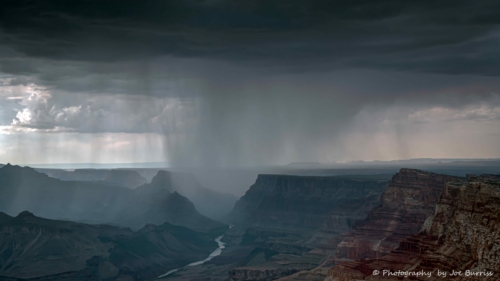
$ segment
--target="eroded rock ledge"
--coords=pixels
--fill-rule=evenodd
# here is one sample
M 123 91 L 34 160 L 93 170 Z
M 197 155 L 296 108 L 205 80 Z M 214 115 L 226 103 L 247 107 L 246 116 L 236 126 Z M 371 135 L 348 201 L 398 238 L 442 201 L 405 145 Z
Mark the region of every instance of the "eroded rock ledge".
M 438 276 L 438 271 L 447 272 L 446 280 L 498 280 L 500 276 L 500 205 L 500 176 L 483 175 L 478 177 L 470 176 L 466 179 L 452 181 L 446 184 L 433 215 L 426 220 L 420 233 L 407 238 L 400 242 L 399 247 L 381 258 L 361 259 L 350 262 L 342 262 L 329 270 L 327 281 L 380 280 L 399 280 L 405 277 L 389 277 L 381 275 L 374 276 L 372 271 L 377 270 L 381 272 L 385 269 L 407 271 L 405 270 L 430 272 L 432 277 L 422 276 L 414 280 L 442 280 L 443 276 Z M 466 270 L 479 274 L 490 273 L 493 277 L 477 276 L 465 276 Z M 463 275 L 449 276 L 452 270 L 461 271 Z

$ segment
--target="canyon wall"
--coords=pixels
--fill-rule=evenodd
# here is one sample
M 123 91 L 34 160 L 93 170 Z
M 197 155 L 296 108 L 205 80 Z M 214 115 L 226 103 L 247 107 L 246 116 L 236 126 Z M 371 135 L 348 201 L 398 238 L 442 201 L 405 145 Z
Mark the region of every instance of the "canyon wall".
M 330 269 L 326 280 L 331 281 L 375 280 L 395 280 L 404 279 L 404 276 L 388 276 L 383 270 L 425 272 L 431 276 L 424 276 L 416 277 L 417 280 L 442 280 L 444 276 L 438 276 L 438 272 L 446 272 L 448 280 L 499 280 L 500 274 L 500 177 L 484 175 L 478 177 L 470 176 L 466 179 L 458 179 L 447 183 L 435 208 L 434 212 L 425 222 L 420 233 L 409 237 L 400 242 L 399 247 L 383 257 L 345 262 L 341 262 L 336 266 Z M 461 273 L 451 277 L 452 270 Z M 379 271 L 379 275 L 372 275 L 375 270 Z
M 402 169 L 394 175 L 383 195 L 380 206 L 372 210 L 366 219 L 354 226 L 337 246 L 335 260 L 366 258 L 375 258 L 385 255 L 398 246 L 400 241 L 411 235 L 418 233 L 427 217 L 432 214 L 446 184 L 457 178 L 449 176 L 411 169 Z
M 243 229 L 240 245 L 257 247 L 273 251 L 275 254 L 265 259 L 258 260 L 254 259 L 250 262 L 242 264 L 230 270 L 228 280 L 272 280 L 317 267 L 325 257 L 325 253 L 311 252 L 316 246 L 325 242 L 348 230 L 356 221 L 364 219 L 370 210 L 380 204 L 380 197 L 387 185 L 387 181 L 361 180 L 333 177 L 321 177 L 278 175 L 259 175 L 255 183 L 236 204 L 231 215 L 236 230 Z
M 374 258 L 382 256 L 397 248 L 400 242 L 407 237 L 419 232 L 425 220 L 433 213 L 439 198 L 447 183 L 456 179 L 455 177 L 427 172 L 419 170 L 403 168 L 393 176 L 382 196 L 380 205 L 371 210 L 366 218 L 353 224 L 352 228 L 345 233 L 332 238 L 326 243 L 320 244 L 312 251 L 331 255 L 322 265 L 314 269 L 298 273 L 282 280 L 323 280 L 326 276 L 329 268 L 339 262 L 362 258 Z
M 380 196 L 386 186 L 386 182 L 368 181 L 341 179 L 334 177 L 314 177 L 279 175 L 259 175 L 256 181 L 245 194 L 236 203 L 231 215 L 234 224 L 243 224 L 276 228 L 280 227 L 287 228 L 307 228 L 318 229 L 322 227 L 334 229 L 340 233 L 346 231 L 356 220 L 365 218 L 370 209 L 378 205 Z

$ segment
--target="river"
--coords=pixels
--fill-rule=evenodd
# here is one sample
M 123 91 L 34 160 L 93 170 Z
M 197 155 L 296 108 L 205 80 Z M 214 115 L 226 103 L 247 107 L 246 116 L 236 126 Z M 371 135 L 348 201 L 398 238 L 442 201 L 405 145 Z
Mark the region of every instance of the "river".
M 187 265 L 186 266 L 175 269 L 173 269 L 162 275 L 156 278 L 163 278 L 183 268 L 188 267 L 200 265 L 208 261 L 209 261 L 215 257 L 220 255 L 225 247 L 225 243 L 221 241 L 224 235 L 222 235 L 218 237 L 214 240 L 218 243 L 218 248 L 211 253 L 206 259 L 194 262 Z

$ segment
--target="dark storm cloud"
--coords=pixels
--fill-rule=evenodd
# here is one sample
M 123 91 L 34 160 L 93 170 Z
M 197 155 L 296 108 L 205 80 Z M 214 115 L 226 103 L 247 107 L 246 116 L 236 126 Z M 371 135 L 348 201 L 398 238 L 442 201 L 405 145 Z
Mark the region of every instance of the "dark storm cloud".
M 7 46 L 21 57 L 79 61 L 112 62 L 152 58 L 163 56 L 208 58 L 242 62 L 248 65 L 274 67 L 279 72 L 288 71 L 328 70 L 349 66 L 457 74 L 468 73 L 498 76 L 500 67 L 498 27 L 500 23 L 500 2 L 496 1 L 269 1 L 110 1 L 23 1 L 2 1 L 0 21 L 2 45 Z M 2 62 L 2 71 L 12 73 L 36 71 L 28 65 L 19 67 L 20 61 Z
M 471 128 L 480 136 L 495 132 L 500 114 L 500 54 L 500 1 L 302 1 L 296 0 L 230 1 L 224 0 L 202 1 L 149 0 L 137 1 L 54 1 L 0 1 L 0 138 L 3 129 L 13 137 L 50 138 L 55 147 L 71 147 L 79 137 L 100 143 L 99 135 L 127 136 L 131 139 L 127 149 L 137 146 L 139 154 L 157 157 L 162 145 L 165 160 L 175 165 L 218 165 L 286 163 L 292 161 L 331 161 L 341 159 L 384 159 L 428 156 L 436 151 L 447 151 L 447 157 L 460 156 L 448 143 L 457 140 L 464 141 L 459 151 L 475 151 L 476 144 L 469 133 Z M 498 146 L 491 140 L 481 144 L 481 155 L 499 155 Z M 87 152 L 100 149 L 98 144 L 83 151 Z M 20 155 L 24 146 L 14 144 Z

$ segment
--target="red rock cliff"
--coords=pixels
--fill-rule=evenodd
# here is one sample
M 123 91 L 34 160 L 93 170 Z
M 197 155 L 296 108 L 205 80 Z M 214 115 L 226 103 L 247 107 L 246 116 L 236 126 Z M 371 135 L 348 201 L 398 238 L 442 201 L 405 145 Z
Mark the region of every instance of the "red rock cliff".
M 324 280 L 329 268 L 341 261 L 347 261 L 362 258 L 374 258 L 382 256 L 397 248 L 400 242 L 407 237 L 419 232 L 424 222 L 433 212 L 446 183 L 458 179 L 454 177 L 412 169 L 403 168 L 392 178 L 382 197 L 380 206 L 370 211 L 367 218 L 357 223 L 347 232 L 330 240 L 329 243 L 320 245 L 313 251 L 336 253 L 319 267 L 313 270 L 298 273 L 285 280 Z
M 409 236 L 419 232 L 426 218 L 432 214 L 446 183 L 450 182 L 454 177 L 417 170 L 409 169 L 401 169 L 392 179 L 382 197 L 381 206 L 373 209 L 365 220 L 357 224 L 349 231 L 344 239 L 338 244 L 335 257 L 336 261 L 341 260 L 363 258 L 375 258 L 385 255 L 398 246 L 400 241 Z
M 426 221 L 420 233 L 407 238 L 401 242 L 398 248 L 382 258 L 374 259 L 362 259 L 352 262 L 343 262 L 329 270 L 327 281 L 376 280 L 401 280 L 404 276 L 384 276 L 383 270 L 425 272 L 429 275 L 418 277 L 413 280 L 443 280 L 444 276 L 438 276 L 438 271 L 447 273 L 446 280 L 500 280 L 500 176 L 480 176 L 451 182 L 447 184 L 433 213 Z M 451 276 L 452 271 L 461 272 L 461 275 Z M 374 269 L 380 271 L 379 275 L 373 276 Z

